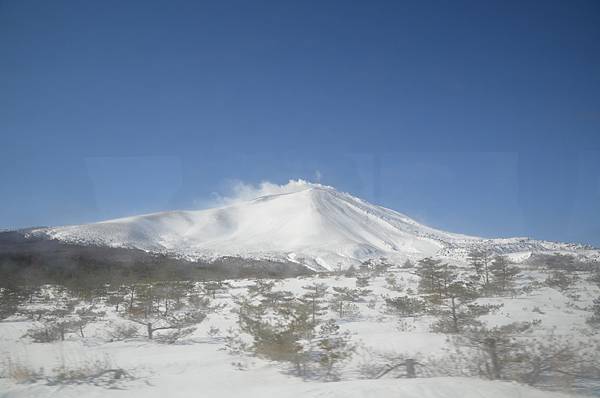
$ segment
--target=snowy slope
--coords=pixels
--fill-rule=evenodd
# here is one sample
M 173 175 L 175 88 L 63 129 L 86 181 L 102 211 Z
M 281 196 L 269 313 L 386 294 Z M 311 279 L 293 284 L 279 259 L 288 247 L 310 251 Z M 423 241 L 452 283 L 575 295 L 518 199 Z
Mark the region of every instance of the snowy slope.
M 165 253 L 188 259 L 207 259 L 229 256 L 282 259 L 301 263 L 315 269 L 330 269 L 340 266 L 348 266 L 370 258 L 386 257 L 395 260 L 437 255 L 452 257 L 463 257 L 473 247 L 485 246 L 502 253 L 525 253 L 532 251 L 580 251 L 586 248 L 519 238 L 491 240 L 445 232 L 425 226 L 398 212 L 371 204 L 330 187 L 306 182 L 295 182 L 287 192 L 264 196 L 251 200 L 213 209 L 196 211 L 174 211 L 124 218 L 97 223 L 35 230 L 35 234 L 72 243 L 134 248 L 152 252 Z

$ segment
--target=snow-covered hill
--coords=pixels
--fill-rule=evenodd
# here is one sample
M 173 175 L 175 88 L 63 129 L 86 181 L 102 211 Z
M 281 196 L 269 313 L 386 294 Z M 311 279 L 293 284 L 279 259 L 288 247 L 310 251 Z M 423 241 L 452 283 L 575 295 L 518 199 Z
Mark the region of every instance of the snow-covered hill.
M 295 181 L 283 187 L 280 193 L 263 196 L 254 199 L 212 209 L 195 211 L 173 211 L 130 217 L 90 224 L 40 229 L 33 230 L 33 234 L 72 243 L 116 247 L 136 248 L 151 252 L 164 253 L 186 259 L 212 259 L 227 256 L 258 259 L 273 259 L 297 262 L 316 270 L 344 267 L 369 259 L 384 257 L 396 261 L 435 255 L 461 259 L 474 247 L 486 247 L 496 252 L 511 254 L 519 258 L 525 258 L 532 252 L 567 252 L 598 258 L 598 251 L 582 246 L 531 240 L 526 238 L 487 239 L 445 232 L 421 224 L 401 213 L 369 203 L 330 187 L 301 181 Z

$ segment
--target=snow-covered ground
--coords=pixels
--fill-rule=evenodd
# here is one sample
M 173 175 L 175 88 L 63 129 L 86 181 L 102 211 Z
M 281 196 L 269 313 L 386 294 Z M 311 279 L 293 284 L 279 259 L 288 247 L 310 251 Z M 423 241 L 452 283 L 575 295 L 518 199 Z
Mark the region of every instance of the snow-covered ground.
M 385 312 L 383 296 L 398 296 L 382 275 L 372 278 L 368 287 L 373 292 L 358 304 L 359 313 L 340 320 L 332 310 L 324 316 L 335 319 L 342 329 L 351 333 L 352 341 L 358 348 L 355 355 L 343 366 L 340 381 L 330 382 L 302 379 L 287 373 L 282 364 L 242 353 L 233 353 L 224 349 L 227 330 L 236 327 L 237 315 L 233 297 L 244 293 L 253 280 L 230 280 L 232 288 L 219 293 L 214 301 L 224 306 L 204 320 L 193 334 L 174 344 L 160 344 L 140 336 L 122 341 L 110 341 L 110 332 L 116 324 L 126 322 L 114 310 L 113 306 L 96 300 L 96 306 L 106 311 L 105 315 L 85 327 L 85 338 L 70 332 L 62 342 L 34 343 L 23 334 L 36 322 L 17 316 L 0 322 L 0 397 L 188 397 L 192 396 L 215 397 L 389 397 L 442 398 L 467 397 L 488 398 L 531 398 L 576 396 L 575 391 L 551 392 L 511 382 L 486 380 L 473 377 L 442 377 L 418 371 L 418 379 L 401 379 L 393 378 L 367 379 L 365 375 L 381 364 L 376 359 L 386 355 L 400 355 L 421 358 L 441 357 L 452 348 L 452 343 L 445 334 L 431 332 L 429 327 L 433 319 L 429 316 L 402 318 Z M 587 310 L 600 290 L 582 278 L 575 286 L 563 292 L 547 287 L 541 287 L 513 296 L 479 299 L 480 303 L 503 304 L 498 310 L 481 318 L 490 326 L 537 319 L 532 335 L 542 337 L 551 334 L 565 336 L 575 340 L 584 336 L 598 338 L 586 320 L 590 314 Z M 85 368 L 101 362 L 103 368 L 124 369 L 131 377 L 116 382 L 111 388 L 86 383 L 78 384 L 51 383 L 47 378 L 61 371 Z M 317 275 L 277 281 L 275 289 L 301 294 L 302 287 L 314 281 L 325 283 L 331 287 L 355 287 L 356 278 L 339 275 Z M 411 269 L 396 268 L 390 271 L 404 291 L 409 288 L 416 292 L 418 280 Z M 49 286 L 45 301 L 34 300 L 30 307 L 55 305 L 61 298 L 61 293 Z M 530 280 L 543 280 L 546 275 L 543 270 L 525 270 L 519 282 L 523 286 Z M 27 381 L 28 372 L 43 375 L 32 382 Z

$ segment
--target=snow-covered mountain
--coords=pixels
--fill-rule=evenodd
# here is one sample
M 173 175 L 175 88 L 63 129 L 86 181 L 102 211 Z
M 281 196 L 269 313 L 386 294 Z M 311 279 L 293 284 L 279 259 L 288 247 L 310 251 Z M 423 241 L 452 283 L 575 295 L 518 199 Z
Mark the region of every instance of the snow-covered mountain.
M 316 270 L 344 267 L 369 259 L 385 257 L 394 261 L 434 256 L 462 258 L 474 247 L 485 247 L 500 253 L 510 254 L 517 258 L 527 257 L 531 252 L 567 252 L 598 258 L 598 251 L 585 246 L 532 240 L 526 238 L 486 239 L 446 232 L 423 225 L 403 214 L 367 202 L 327 186 L 300 181 L 288 184 L 289 188 L 277 193 L 212 209 L 193 211 L 173 211 L 123 218 L 90 224 L 38 229 L 33 230 L 31 234 L 77 244 L 132 248 L 188 259 L 212 259 L 228 256 L 257 259 L 271 259 L 297 262 Z

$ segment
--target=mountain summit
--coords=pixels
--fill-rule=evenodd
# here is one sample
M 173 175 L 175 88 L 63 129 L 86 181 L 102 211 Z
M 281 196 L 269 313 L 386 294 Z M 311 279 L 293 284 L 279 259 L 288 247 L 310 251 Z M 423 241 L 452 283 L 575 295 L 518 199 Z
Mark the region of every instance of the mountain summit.
M 227 256 L 246 258 L 284 260 L 300 263 L 314 269 L 332 269 L 340 266 L 345 267 L 370 259 L 384 257 L 397 261 L 428 256 L 464 256 L 471 248 L 485 246 L 497 252 L 518 253 L 537 251 L 584 250 L 585 247 L 530 240 L 525 238 L 499 239 L 487 239 L 450 233 L 425 226 L 398 212 L 369 203 L 328 186 L 300 181 L 293 181 L 274 193 L 212 209 L 192 211 L 171 211 L 117 219 L 90 224 L 49 228 L 33 230 L 33 234 L 71 243 L 112 247 L 135 248 L 150 252 L 162 253 L 191 260 L 200 259 L 214 259 Z

